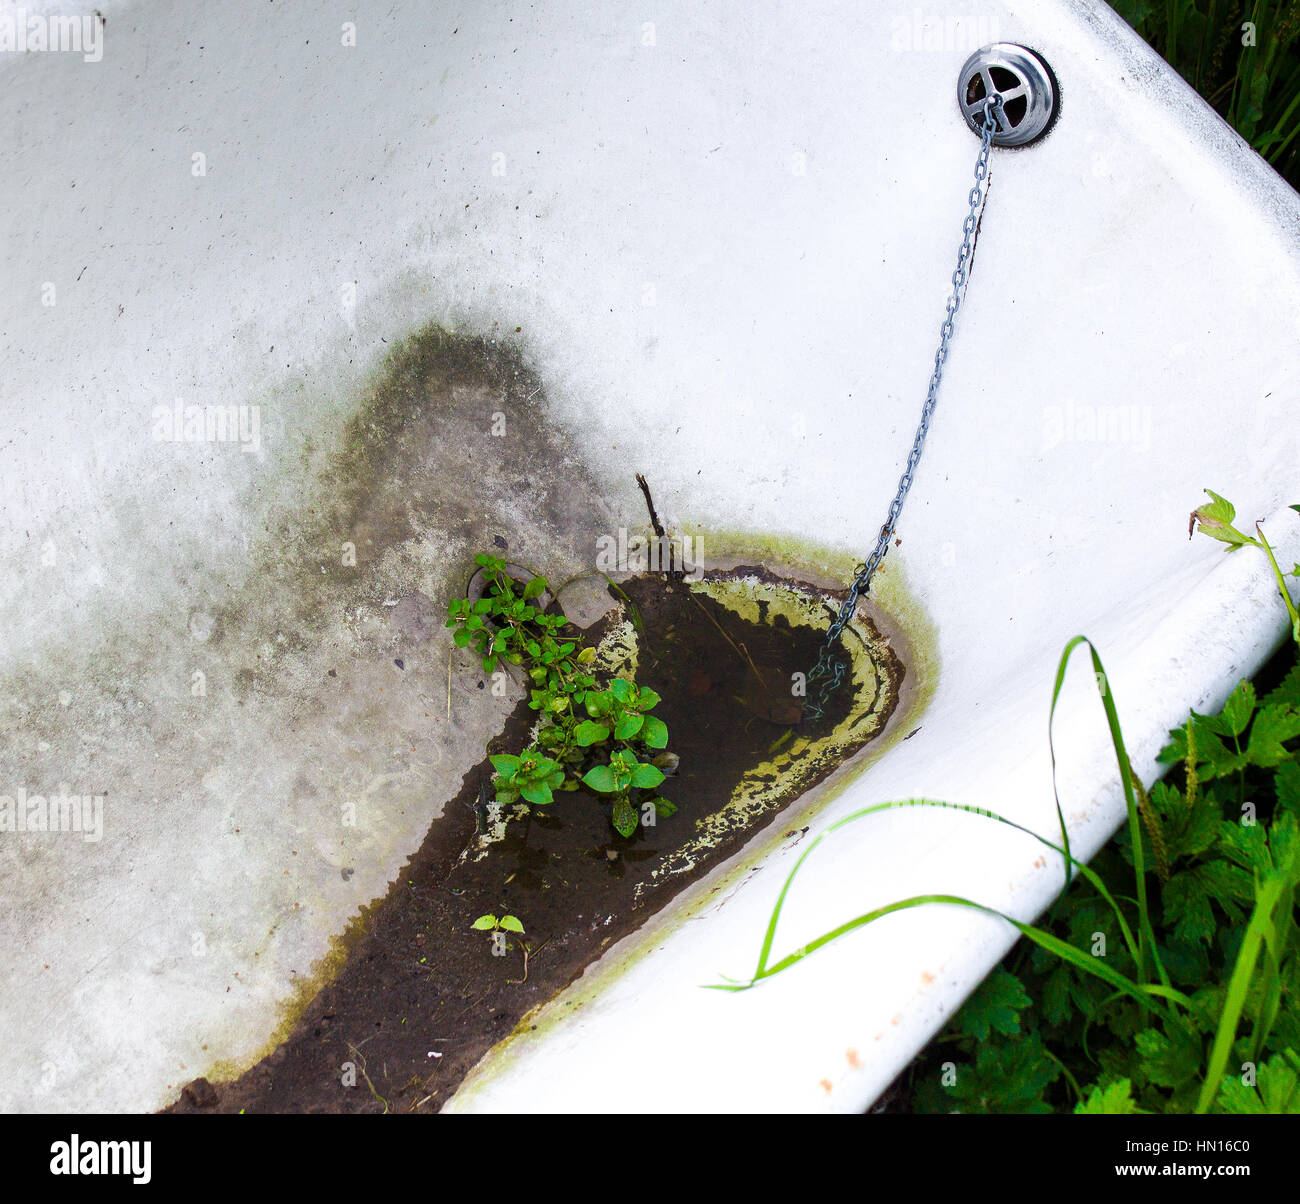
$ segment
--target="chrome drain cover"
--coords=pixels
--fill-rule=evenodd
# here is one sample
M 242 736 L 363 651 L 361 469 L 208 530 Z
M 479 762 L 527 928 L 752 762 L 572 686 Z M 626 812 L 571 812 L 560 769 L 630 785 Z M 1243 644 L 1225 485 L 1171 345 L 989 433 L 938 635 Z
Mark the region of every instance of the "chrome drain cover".
M 1049 129 L 1056 115 L 1058 98 L 1055 77 L 1045 62 L 1032 50 L 1014 43 L 994 43 L 977 50 L 964 64 L 959 77 L 958 101 L 968 125 L 976 133 L 982 132 L 984 99 L 995 92 L 1001 96 L 1003 103 L 997 117 L 999 126 L 992 136 L 993 145 L 1007 147 L 1026 146 L 1042 137 Z

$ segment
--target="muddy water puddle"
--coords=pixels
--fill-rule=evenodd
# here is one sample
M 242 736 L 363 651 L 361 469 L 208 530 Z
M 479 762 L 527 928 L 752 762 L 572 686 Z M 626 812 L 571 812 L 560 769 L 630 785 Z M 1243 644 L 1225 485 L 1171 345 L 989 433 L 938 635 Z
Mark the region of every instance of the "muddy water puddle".
M 678 768 L 659 789 L 679 810 L 624 839 L 610 827 L 607 808 L 585 792 L 561 794 L 551 806 L 522 808 L 497 841 L 485 842 L 476 805 L 493 770 L 486 758 L 473 770 L 389 892 L 352 924 L 341 969 L 307 1006 L 286 1040 L 261 1062 L 230 1083 L 191 1085 L 171 1111 L 422 1112 L 440 1109 L 481 1056 L 581 974 L 603 951 L 736 850 L 791 802 L 882 732 L 897 704 L 904 669 L 888 643 L 865 618 L 845 630 L 853 677 L 816 725 L 803 721 L 795 683 L 813 663 L 835 600 L 755 567 L 707 573 L 698 583 L 649 574 L 622 582 L 615 607 L 585 633 L 608 673 L 631 677 L 662 695 L 656 713 L 667 725 Z M 522 701 L 485 753 L 516 752 L 527 743 L 535 715 Z M 471 928 L 477 916 L 517 916 L 526 932 L 499 937 Z

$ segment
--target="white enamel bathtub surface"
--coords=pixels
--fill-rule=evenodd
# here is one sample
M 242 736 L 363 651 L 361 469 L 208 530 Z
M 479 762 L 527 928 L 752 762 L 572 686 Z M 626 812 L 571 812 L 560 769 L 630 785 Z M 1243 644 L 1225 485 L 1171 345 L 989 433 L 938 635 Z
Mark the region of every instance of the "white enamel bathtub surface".
M 1149 778 L 1167 727 L 1218 702 L 1277 645 L 1285 615 L 1259 558 L 1186 537 L 1187 513 L 1214 487 L 1297 557 L 1297 442 L 1300 200 L 1100 2 L 873 4 L 357 4 L 353 15 L 306 1 L 279 5 L 104 4 L 103 54 L 0 51 L 6 115 L 0 448 L 4 448 L 0 793 L 104 795 L 103 834 L 1 832 L 0 1107 L 25 1110 L 158 1108 L 217 1063 L 245 1066 L 268 1041 L 292 992 L 359 906 L 384 893 L 503 716 L 456 674 L 456 723 L 439 726 L 378 697 L 389 664 L 356 615 L 326 619 L 318 646 L 282 653 L 275 618 L 294 598 L 257 593 L 257 571 L 304 492 L 313 456 L 335 444 L 387 350 L 432 321 L 470 334 L 508 331 L 543 385 L 550 424 L 605 497 L 614 522 L 641 523 L 636 469 L 684 527 L 832 549 L 840 575 L 867 551 L 892 493 L 924 395 L 977 147 L 954 104 L 956 72 L 980 41 L 1023 41 L 1049 60 L 1062 86 L 1061 119 L 1041 145 L 994 155 L 990 201 L 932 432 L 880 598 L 914 597 L 936 632 L 937 679 L 918 731 L 862 772 L 850 765 L 740 858 L 617 949 L 572 989 L 573 1017 L 513 1043 L 452 1101 L 473 1109 L 862 1109 L 1009 947 L 1009 926 L 944 908 L 893 915 L 741 996 L 698 989 L 751 969 L 769 909 L 800 848 L 779 835 L 886 799 L 925 796 L 983 805 L 1053 835 L 1045 723 L 1054 666 L 1066 639 L 1087 632 L 1104 655 L 1136 765 Z M 950 891 L 1029 919 L 1058 889 L 1061 868 L 1028 839 L 968 815 L 913 811 L 874 817 L 820 848 L 791 898 L 776 948 L 783 953 L 858 912 L 914 893 Z M 1059 718 L 1062 801 L 1078 848 L 1091 855 L 1118 825 L 1123 808 L 1090 674 L 1077 667 Z M 189 445 L 158 439 L 154 410 L 176 403 L 258 406 L 257 440 Z M 462 512 L 422 538 L 421 588 L 442 591 L 493 528 Z M 257 598 L 265 649 L 212 644 L 213 598 Z M 317 712 L 291 700 L 328 653 L 349 657 L 356 692 Z M 266 654 L 278 687 L 243 706 L 221 680 L 221 660 Z M 361 830 L 338 829 L 335 801 L 362 803 Z M 427 672 L 444 682 L 449 648 L 435 645 Z M 458 471 L 454 447 L 430 449 L 446 474 Z M 27 4 L 39 19 L 78 8 Z M 589 554 L 552 539 L 556 558 Z M 213 681 L 193 693 L 200 658 Z

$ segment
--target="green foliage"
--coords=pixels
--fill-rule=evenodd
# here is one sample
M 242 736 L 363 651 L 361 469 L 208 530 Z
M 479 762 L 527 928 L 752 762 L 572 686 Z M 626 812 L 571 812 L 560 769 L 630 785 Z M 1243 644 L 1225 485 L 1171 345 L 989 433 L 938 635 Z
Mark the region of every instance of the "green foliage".
M 545 577 L 535 576 L 522 586 L 508 572 L 505 560 L 482 553 L 475 560 L 484 571 L 487 586 L 480 600 L 456 599 L 449 604 L 447 627 L 455 628 L 453 639 L 458 647 L 472 646 L 488 674 L 504 665 L 520 668 L 530 685 L 529 708 L 539 713 L 532 744 L 518 755 L 493 755 L 495 800 L 503 806 L 521 801 L 538 807 L 553 803 L 556 792 L 579 791 L 583 786 L 609 805 L 611 824 L 622 837 L 631 837 L 652 809 L 656 817 L 669 817 L 677 808 L 655 792 L 665 777 L 655 756 L 668 742 L 668 726 L 651 712 L 661 699 L 655 691 L 618 677 L 600 687 L 590 670 L 596 649 L 584 646 L 580 635 L 568 638 L 561 634 L 569 622 L 561 615 L 550 614 L 534 603 L 548 590 Z
M 952 1030 L 973 1039 L 977 1043 L 986 1042 L 993 1031 L 1005 1036 L 1016 1036 L 1020 1031 L 1019 1012 L 1029 1006 L 1030 999 L 1019 979 L 1004 969 L 998 968 L 978 987 L 952 1022 Z
M 944 1086 L 942 1076 L 937 1081 L 941 1084 L 920 1095 L 922 1110 L 992 1114 L 1046 1114 L 1053 1110 L 1047 1098 L 1048 1088 L 1061 1076 L 1061 1070 L 1046 1051 L 1038 1034 L 1031 1033 L 1021 1039 L 980 1044 L 972 1067 L 957 1067 L 950 1086 Z
M 1146 908 L 1158 960 L 1180 998 L 1155 993 L 1144 1007 L 1042 947 L 1017 950 L 972 996 L 950 1025 L 940 1052 L 927 1054 L 912 1071 L 915 1108 L 934 1111 L 968 1110 L 981 1101 L 986 1111 L 1036 1110 L 1044 1067 L 1028 1063 L 1020 1046 L 1035 1039 L 1067 1072 L 1047 1096 L 1054 1109 L 1092 1113 L 1299 1112 L 1300 956 L 1294 900 L 1300 881 L 1300 672 L 1295 668 L 1262 700 L 1248 680 L 1239 683 L 1216 715 L 1193 714 L 1175 731 L 1158 759 L 1176 767 L 1170 777 L 1134 800 L 1145 821 L 1129 827 L 1093 861 L 1092 870 L 1115 889 L 1141 865 L 1148 896 Z M 1081 952 L 1102 933 L 1106 961 L 1131 979 L 1140 977 L 1130 949 L 1116 936 L 1110 904 L 1085 880 L 1058 899 L 1049 927 Z M 1255 547 L 1268 554 L 1285 597 L 1285 583 L 1262 531 L 1250 536 L 1235 528 L 1233 505 L 1210 491 L 1211 502 L 1193 513 L 1193 525 L 1230 548 Z M 935 1059 L 962 1057 L 951 1089 L 936 1088 Z M 998 1050 L 1016 1051 L 1021 1061 L 1007 1064 Z M 1007 1078 L 1014 1066 L 1022 1066 L 1021 1080 Z
M 1103 665 L 1090 644 L 1092 662 L 1113 742 L 1130 822 L 1089 866 L 1072 858 L 1062 823 L 1062 846 L 982 809 L 926 799 L 884 803 L 851 814 L 811 841 L 778 895 L 752 979 L 718 988 L 739 991 L 789 968 L 833 940 L 897 911 L 936 903 L 992 911 L 976 901 L 937 894 L 902 900 L 845 922 L 782 959 L 772 954 L 781 910 L 798 872 L 823 838 L 878 811 L 905 806 L 947 807 L 972 812 L 1027 833 L 1059 853 L 1078 875 L 1039 927 L 1003 916 L 1027 937 L 976 991 L 910 1072 L 913 1111 L 1113 1113 L 1300 1112 L 1300 931 L 1294 906 L 1300 882 L 1300 674 L 1295 667 L 1265 696 L 1243 680 L 1215 715 L 1190 714 L 1159 756 L 1173 771 L 1148 794 L 1133 775 Z M 1193 524 L 1234 550 L 1251 547 L 1267 554 L 1300 639 L 1283 575 L 1261 530 L 1251 537 L 1235 529 L 1232 504 L 1211 492 L 1212 502 L 1193 513 Z M 1086 639 L 1068 643 L 1058 670 L 1052 714 L 1070 656 Z
M 1300 187 L 1300 8 L 1293 0 L 1160 0 L 1110 0 L 1112 7 L 1174 67 L 1293 187 Z
M 1074 1110 L 1074 1114 L 1109 1115 L 1126 1115 L 1137 1114 L 1143 1111 L 1132 1098 L 1132 1085 L 1129 1079 L 1121 1079 L 1104 1086 L 1098 1085 L 1089 1090 L 1086 1097 L 1077 1104 Z

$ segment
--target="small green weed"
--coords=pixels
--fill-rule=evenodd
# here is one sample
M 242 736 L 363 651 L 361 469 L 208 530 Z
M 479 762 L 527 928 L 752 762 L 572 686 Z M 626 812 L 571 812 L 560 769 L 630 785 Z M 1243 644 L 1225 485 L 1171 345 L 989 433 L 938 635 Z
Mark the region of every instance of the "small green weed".
M 667 725 L 649 712 L 661 701 L 657 692 L 616 677 L 600 689 L 591 669 L 596 649 L 584 646 L 580 635 L 568 639 L 560 634 L 569 622 L 561 615 L 549 614 L 533 603 L 547 591 L 547 579 L 537 575 L 521 586 L 509 573 L 504 560 L 482 553 L 475 560 L 486 576 L 486 589 L 480 600 L 456 599 L 449 604 L 447 626 L 456 629 L 453 638 L 458 647 L 473 646 L 486 673 L 494 673 L 502 663 L 523 669 L 530 684 L 529 706 L 540 715 L 533 743 L 521 753 L 491 755 L 496 803 L 505 806 L 520 801 L 541 807 L 553 803 L 556 792 L 578 791 L 584 786 L 609 805 L 611 826 L 623 837 L 631 837 L 639 826 L 673 814 L 677 807 L 656 792 L 666 775 L 655 761 L 669 764 Z

